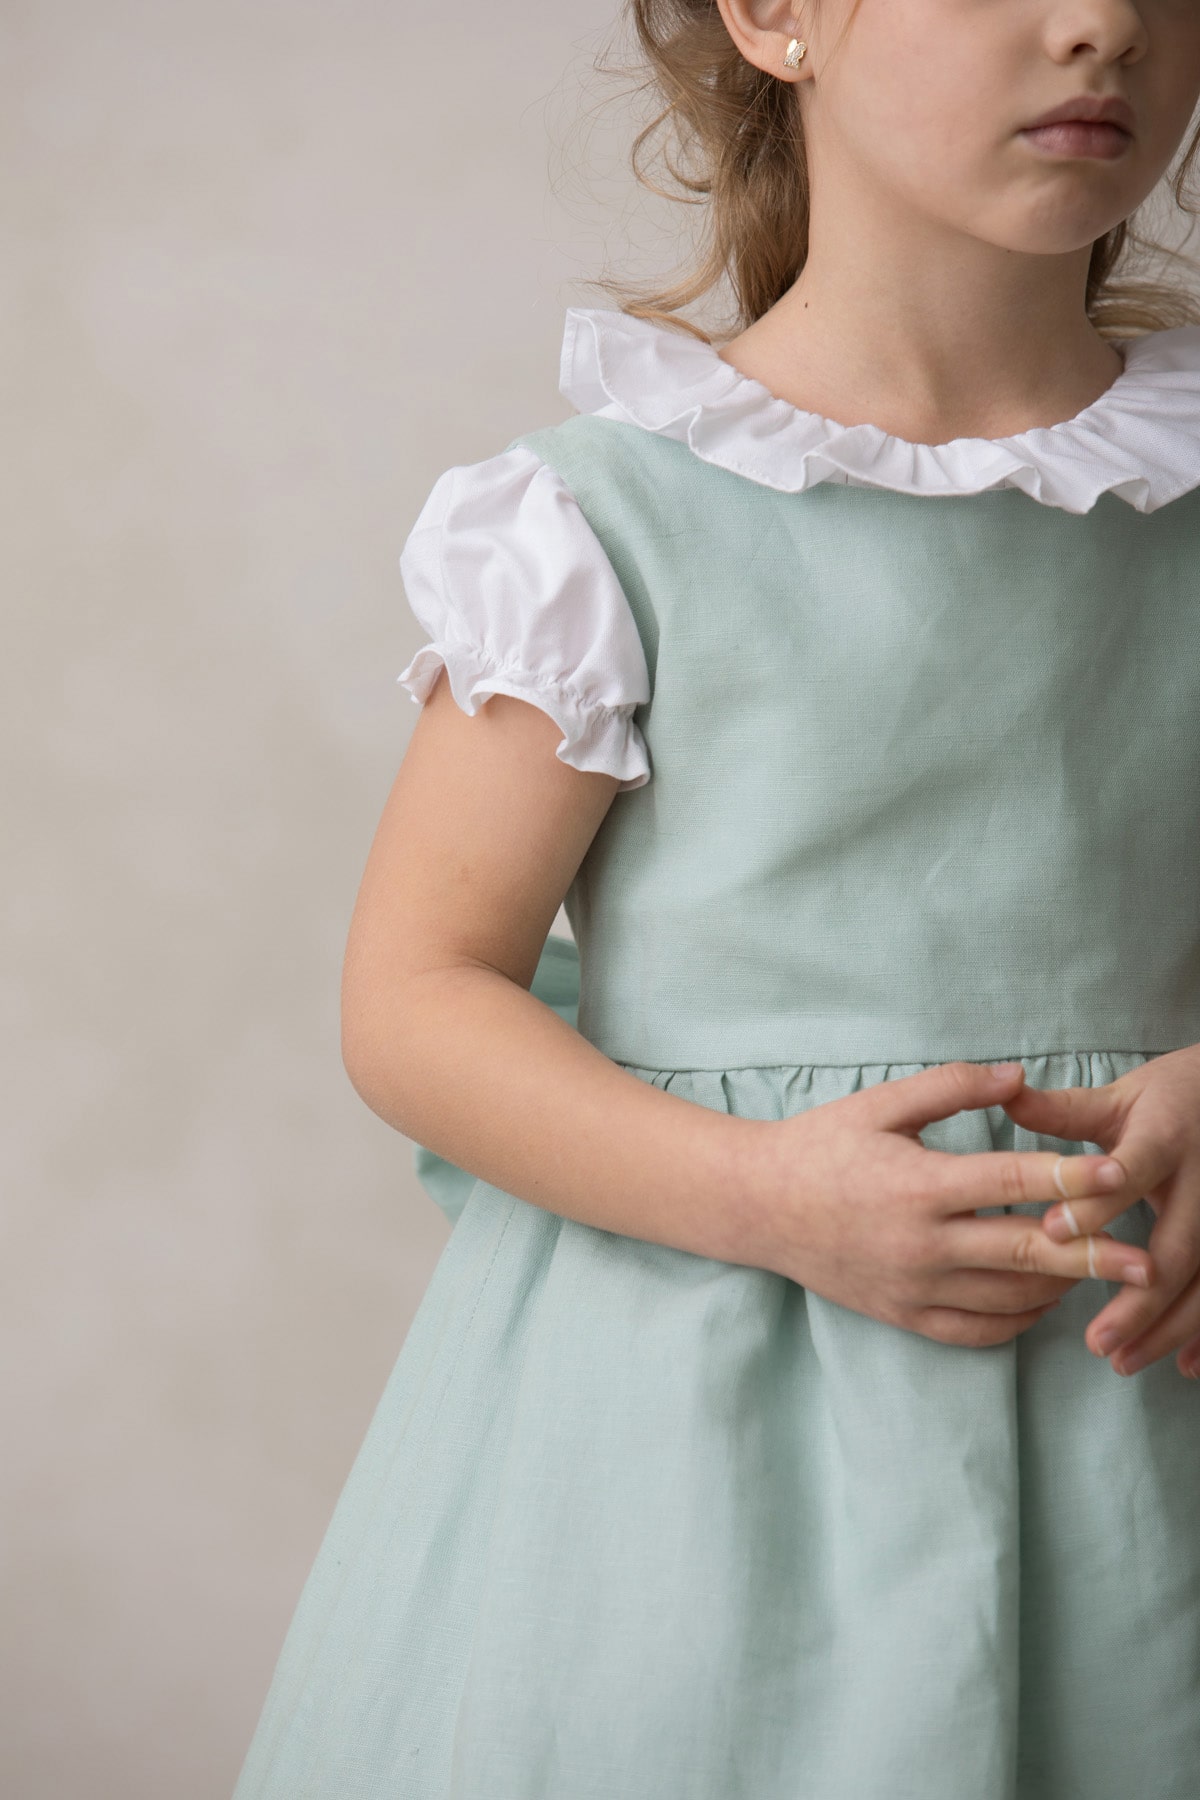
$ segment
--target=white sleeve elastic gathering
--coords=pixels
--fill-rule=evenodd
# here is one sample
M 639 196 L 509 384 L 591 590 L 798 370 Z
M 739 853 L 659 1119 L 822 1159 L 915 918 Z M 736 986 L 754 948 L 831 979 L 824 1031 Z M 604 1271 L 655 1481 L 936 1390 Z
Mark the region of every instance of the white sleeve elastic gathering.
M 646 742 L 632 719 L 633 709 L 651 698 L 648 671 L 636 622 L 610 562 L 563 479 L 526 446 L 516 446 L 481 462 L 449 468 L 436 481 L 400 554 L 400 569 L 410 609 L 430 637 L 398 677 L 416 703 L 424 703 L 444 665 L 455 702 L 470 716 L 492 694 L 503 693 L 531 702 L 553 718 L 564 734 L 555 754 L 576 769 L 613 774 L 624 790 L 642 786 L 651 776 Z

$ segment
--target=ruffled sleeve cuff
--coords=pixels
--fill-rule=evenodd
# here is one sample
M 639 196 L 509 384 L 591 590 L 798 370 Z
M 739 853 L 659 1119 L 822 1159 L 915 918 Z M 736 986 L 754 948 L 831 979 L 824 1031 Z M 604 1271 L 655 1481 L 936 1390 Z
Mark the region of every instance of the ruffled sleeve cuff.
M 642 786 L 649 778 L 649 761 L 643 736 L 631 717 L 635 705 L 607 706 L 585 699 L 564 685 L 535 680 L 519 667 L 504 668 L 486 651 L 468 643 L 441 642 L 424 645 L 398 678 L 414 700 L 423 704 L 444 665 L 454 700 L 471 717 L 491 694 L 502 693 L 530 702 L 551 716 L 564 734 L 556 753 L 559 759 L 582 771 L 605 772 L 619 777 L 624 788 Z
M 533 703 L 555 720 L 563 736 L 555 751 L 560 760 L 580 770 L 613 774 L 623 790 L 645 785 L 651 773 L 647 746 L 632 713 L 650 698 L 649 676 L 637 625 L 608 558 L 562 479 L 523 445 L 479 463 L 449 469 L 437 480 L 401 554 L 400 567 L 411 610 L 430 636 L 398 677 L 415 703 L 424 704 L 443 665 L 457 706 L 472 717 L 491 694 L 501 693 Z

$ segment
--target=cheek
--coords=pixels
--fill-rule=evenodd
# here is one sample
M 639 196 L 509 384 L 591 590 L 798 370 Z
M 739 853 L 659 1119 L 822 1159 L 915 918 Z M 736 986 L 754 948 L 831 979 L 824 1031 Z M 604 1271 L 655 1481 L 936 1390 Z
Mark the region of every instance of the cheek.
M 981 125 L 980 112 L 957 95 L 951 98 L 943 96 L 859 116 L 853 123 L 857 155 L 868 164 L 878 185 L 902 196 L 914 210 L 944 218 L 972 217 L 989 196 L 994 197 L 1003 178 L 1002 158 Z
M 997 124 L 995 96 L 980 73 L 978 45 L 968 42 L 957 56 L 948 48 L 935 60 L 908 34 L 874 39 L 855 63 L 853 104 L 837 95 L 835 105 L 840 118 L 840 136 L 855 160 L 868 167 L 881 186 L 907 195 L 915 205 L 941 213 L 957 196 L 968 204 L 977 199 L 980 189 L 999 176 L 998 144 L 1012 106 L 1001 107 Z

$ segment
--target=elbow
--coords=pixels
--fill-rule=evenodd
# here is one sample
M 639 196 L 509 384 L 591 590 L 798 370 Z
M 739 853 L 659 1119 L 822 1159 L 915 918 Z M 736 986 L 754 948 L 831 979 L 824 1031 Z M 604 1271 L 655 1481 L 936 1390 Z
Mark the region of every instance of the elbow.
M 341 1054 L 343 1067 L 352 1087 L 364 1101 L 370 1104 L 367 1091 L 371 1084 L 370 1070 L 361 1038 L 356 1030 L 349 1029 L 343 1016 L 341 1035 Z
M 341 1054 L 343 1067 L 352 1087 L 368 1106 L 375 1110 L 371 1097 L 375 1089 L 378 1072 L 377 1062 L 371 1055 L 357 1022 L 349 1026 L 343 1015 L 341 1035 Z
M 357 964 L 343 976 L 341 1007 L 341 1053 L 344 1070 L 358 1095 L 370 1109 L 405 1135 L 413 1136 L 410 1123 L 414 1108 L 423 1114 L 429 1092 L 430 1065 L 445 1013 L 444 968 L 436 967 L 368 974 L 366 964 Z
M 404 1020 L 403 1006 L 394 995 L 383 1006 L 378 999 L 344 987 L 341 1006 L 340 1047 L 343 1068 L 354 1090 L 371 1110 L 395 1124 L 401 1083 L 397 1051 Z

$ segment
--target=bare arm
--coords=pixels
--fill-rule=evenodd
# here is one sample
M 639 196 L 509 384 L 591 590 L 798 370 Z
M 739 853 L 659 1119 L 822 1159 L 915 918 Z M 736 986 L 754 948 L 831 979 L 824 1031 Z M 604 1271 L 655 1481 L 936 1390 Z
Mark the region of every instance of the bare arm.
M 764 1124 L 722 1114 L 651 1086 L 613 1062 L 528 991 L 550 924 L 620 784 L 610 775 L 577 771 L 556 758 L 560 728 L 535 705 L 503 695 L 491 696 L 472 719 L 456 705 L 443 671 L 422 709 L 371 848 L 350 926 L 342 986 L 342 1051 L 347 1074 L 368 1106 L 397 1130 L 506 1192 L 587 1225 L 733 1262 L 753 1262 L 748 1146 L 759 1139 Z

